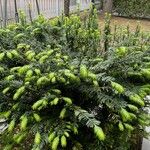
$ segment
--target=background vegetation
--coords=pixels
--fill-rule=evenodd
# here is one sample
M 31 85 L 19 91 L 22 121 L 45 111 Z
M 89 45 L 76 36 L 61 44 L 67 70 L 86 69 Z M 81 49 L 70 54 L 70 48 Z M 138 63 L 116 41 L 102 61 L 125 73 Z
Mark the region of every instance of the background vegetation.
M 133 18 L 133 17 L 144 18 L 150 18 L 150 4 L 149 0 L 114 0 L 113 3 L 113 7 L 114 11 L 118 13 L 121 16 L 125 16 Z

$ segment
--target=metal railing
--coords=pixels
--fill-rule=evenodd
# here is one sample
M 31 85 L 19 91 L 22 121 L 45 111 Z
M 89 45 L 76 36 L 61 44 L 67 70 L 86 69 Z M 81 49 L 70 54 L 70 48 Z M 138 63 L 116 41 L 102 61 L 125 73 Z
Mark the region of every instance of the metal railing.
M 39 13 L 43 14 L 46 18 L 52 18 L 58 16 L 63 12 L 64 8 L 64 0 L 0 0 L 0 27 L 6 26 L 8 24 L 16 21 L 17 23 L 18 19 L 18 11 L 20 10 L 24 11 L 27 16 L 27 18 L 31 17 L 34 19 Z M 89 8 L 89 7 L 91 0 L 80 0 L 80 9 L 83 10 Z M 77 3 L 71 2 L 70 10 L 72 11 L 76 10 L 77 6 Z M 70 0 L 73 1 L 77 1 L 75 0 Z

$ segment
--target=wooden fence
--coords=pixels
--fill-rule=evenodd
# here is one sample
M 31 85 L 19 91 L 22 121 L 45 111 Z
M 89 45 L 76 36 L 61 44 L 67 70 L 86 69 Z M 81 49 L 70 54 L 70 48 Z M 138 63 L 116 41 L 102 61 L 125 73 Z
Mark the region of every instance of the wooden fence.
M 26 13 L 27 17 L 28 19 L 29 17 L 29 11 L 31 11 L 32 18 L 35 18 L 38 14 L 39 10 L 41 14 L 42 14 L 47 18 L 52 18 L 58 16 L 63 12 L 64 8 L 64 0 L 0 0 L 0 27 L 5 26 L 10 23 L 15 21 L 16 20 L 17 22 L 17 14 L 19 10 L 23 10 Z M 91 0 L 78 0 L 79 3 L 80 1 L 80 9 L 83 10 L 89 8 L 89 7 Z M 70 10 L 72 11 L 76 10 L 77 6 L 77 0 L 71 0 Z M 16 6 L 15 4 L 16 1 Z

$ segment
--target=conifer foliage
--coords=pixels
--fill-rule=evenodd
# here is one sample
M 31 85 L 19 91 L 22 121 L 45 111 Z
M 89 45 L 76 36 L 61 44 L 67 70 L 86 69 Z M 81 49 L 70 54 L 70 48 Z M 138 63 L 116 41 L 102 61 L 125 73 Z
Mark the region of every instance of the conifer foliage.
M 145 126 L 150 124 L 146 109 L 149 105 L 148 101 L 143 98 L 150 93 L 150 86 L 148 83 L 150 74 L 149 67 L 149 53 L 148 49 L 143 51 L 142 47 L 138 50 L 131 44 L 125 47 L 107 47 L 107 51 L 104 55 L 99 49 L 100 45 L 100 34 L 97 21 L 96 11 L 92 9 L 88 19 L 82 22 L 79 16 L 75 15 L 70 16 L 70 18 L 64 17 L 57 18 L 51 21 L 45 19 L 41 16 L 30 24 L 26 24 L 25 17 L 21 17 L 21 23 L 9 26 L 0 30 L 0 77 L 1 75 L 0 84 L 0 116 L 7 119 L 9 125 L 7 130 L 1 136 L 1 144 L 5 150 L 17 148 L 38 150 L 47 149 L 57 150 L 62 149 L 76 150 L 87 149 L 99 150 L 104 149 L 131 149 L 130 144 L 134 134 L 143 134 Z M 130 52 L 130 47 L 134 48 Z

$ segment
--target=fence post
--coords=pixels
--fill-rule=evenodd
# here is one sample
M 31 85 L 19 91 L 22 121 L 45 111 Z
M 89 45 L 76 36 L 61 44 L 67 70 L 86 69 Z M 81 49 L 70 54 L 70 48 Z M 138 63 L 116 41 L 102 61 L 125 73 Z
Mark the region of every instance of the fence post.
M 65 16 L 69 16 L 70 8 L 70 0 L 64 0 L 64 12 Z
M 104 0 L 103 6 L 104 8 L 104 12 L 111 13 L 112 11 L 113 4 L 113 0 Z
M 6 27 L 7 23 L 7 0 L 4 0 L 4 27 Z
M 38 0 L 36 0 L 36 4 L 38 15 L 40 15 L 40 10 Z
M 15 20 L 17 24 L 19 22 L 19 18 L 17 5 L 17 1 L 15 0 L 14 0 L 15 12 Z

